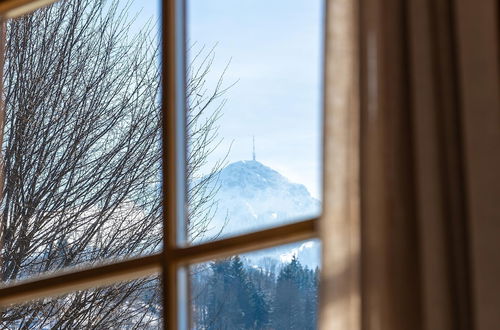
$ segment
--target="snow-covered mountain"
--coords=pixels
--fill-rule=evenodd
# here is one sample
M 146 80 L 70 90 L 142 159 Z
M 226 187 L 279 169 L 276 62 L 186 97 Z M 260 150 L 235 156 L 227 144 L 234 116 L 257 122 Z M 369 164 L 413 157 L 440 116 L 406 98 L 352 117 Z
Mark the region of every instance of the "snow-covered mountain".
M 215 198 L 218 202 L 218 207 L 213 220 L 210 225 L 206 238 L 212 238 L 220 232 L 219 237 L 225 237 L 267 228 L 319 215 L 321 207 L 320 202 L 312 197 L 304 185 L 291 182 L 279 173 L 257 161 L 239 161 L 228 165 L 219 172 L 217 184 L 219 188 Z M 298 245 L 275 248 L 271 251 L 266 249 L 265 255 L 271 254 L 282 261 L 286 261 L 296 254 L 301 262 L 310 266 L 318 265 L 318 255 L 319 251 L 316 240 Z M 260 253 L 251 253 L 252 259 L 257 258 Z

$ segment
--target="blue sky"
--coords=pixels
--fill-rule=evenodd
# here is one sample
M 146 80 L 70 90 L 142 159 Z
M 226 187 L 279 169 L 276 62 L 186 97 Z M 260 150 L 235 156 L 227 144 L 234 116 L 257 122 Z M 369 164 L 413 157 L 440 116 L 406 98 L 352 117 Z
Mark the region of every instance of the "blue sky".
M 238 81 L 224 96 L 227 100 L 220 123 L 219 134 L 224 140 L 219 149 L 212 156 L 212 162 L 221 157 L 232 143 L 229 161 L 248 160 L 252 155 L 252 136 L 255 135 L 257 155 L 257 160 L 277 170 L 292 181 L 304 184 L 315 197 L 320 197 L 321 153 L 321 80 L 322 50 L 321 46 L 323 14 L 322 0 L 189 0 L 188 5 L 188 45 L 194 45 L 194 49 L 215 47 L 215 61 L 209 74 L 208 85 L 213 87 L 226 65 L 230 62 L 225 78 L 226 85 Z M 133 8 L 143 8 L 143 18 L 156 14 L 157 2 L 153 0 L 143 1 L 135 0 Z

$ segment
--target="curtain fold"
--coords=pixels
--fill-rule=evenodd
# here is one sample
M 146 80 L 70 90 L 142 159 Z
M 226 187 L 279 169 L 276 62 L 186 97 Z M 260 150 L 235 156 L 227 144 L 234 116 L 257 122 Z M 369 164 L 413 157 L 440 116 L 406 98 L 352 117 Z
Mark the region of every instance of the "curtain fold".
M 468 329 L 483 330 L 496 329 L 500 323 L 500 286 L 496 283 L 500 277 L 500 137 L 498 26 L 498 2 L 491 0 L 482 1 L 450 0 L 365 0 L 360 2 L 360 61 L 361 138 L 360 142 L 361 208 L 361 269 L 362 329 Z
M 323 245 L 323 260 L 320 325 L 322 329 L 404 330 L 496 330 L 500 324 L 500 194 L 499 5 L 496 0 L 328 0 L 326 44 L 325 95 L 325 180 L 324 212 L 320 229 Z
M 460 91 L 459 100 L 461 108 L 461 125 L 463 141 L 464 174 L 466 190 L 466 211 L 468 231 L 470 263 L 471 295 L 474 329 L 497 329 L 500 324 L 500 286 L 498 282 L 500 278 L 500 150 L 499 49 L 499 4 L 497 0 L 483 0 L 479 2 L 467 0 L 455 0 L 454 7 L 456 47 L 458 56 L 457 67 L 459 74 L 459 85 Z

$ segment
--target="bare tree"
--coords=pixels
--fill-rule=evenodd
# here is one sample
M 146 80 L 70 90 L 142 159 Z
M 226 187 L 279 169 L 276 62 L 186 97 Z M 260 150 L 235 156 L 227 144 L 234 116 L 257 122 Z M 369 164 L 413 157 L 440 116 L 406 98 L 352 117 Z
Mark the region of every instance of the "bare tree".
M 136 33 L 132 31 L 134 17 L 127 15 L 128 6 L 119 5 L 118 1 L 92 0 L 71 0 L 58 3 L 7 23 L 4 84 L 5 115 L 3 154 L 4 185 L 1 204 L 0 257 L 1 281 L 12 281 L 71 266 L 151 253 L 161 248 L 161 164 L 158 43 L 154 32 L 154 21 Z M 144 279 L 107 288 L 74 293 L 59 299 L 35 302 L 22 306 L 13 306 L 2 313 L 0 325 L 10 328 L 39 328 L 46 327 L 74 329 L 85 328 L 144 328 L 157 326 L 158 291 L 156 279 Z M 193 240 L 202 237 L 216 208 L 214 198 L 217 188 L 217 172 L 224 162 L 218 162 L 207 175 L 200 175 L 211 152 L 218 146 L 217 123 L 224 101 L 217 101 L 225 91 L 221 79 L 213 91 L 206 87 L 206 79 L 213 57 L 213 52 L 199 52 L 189 70 L 188 95 L 188 137 L 190 148 L 188 159 L 189 235 Z

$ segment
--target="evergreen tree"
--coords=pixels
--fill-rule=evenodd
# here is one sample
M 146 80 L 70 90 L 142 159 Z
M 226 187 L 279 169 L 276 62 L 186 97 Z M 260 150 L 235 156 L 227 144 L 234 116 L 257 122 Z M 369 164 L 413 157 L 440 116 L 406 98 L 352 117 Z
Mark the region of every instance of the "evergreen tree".
M 259 291 L 249 278 L 242 260 L 237 256 L 232 258 L 212 263 L 211 268 L 212 273 L 208 282 L 208 304 L 206 310 L 207 314 L 206 317 L 197 316 L 198 320 L 204 319 L 204 324 L 198 327 L 209 329 L 263 329 L 268 322 L 269 318 L 269 307 L 263 293 Z M 201 307 L 195 307 L 198 311 L 205 310 Z
M 302 281 L 303 302 L 304 306 L 304 317 L 306 328 L 303 329 L 315 329 L 315 325 L 317 324 L 317 310 L 318 296 L 317 292 L 318 282 L 318 277 L 319 273 L 318 268 L 314 271 L 304 267 Z
M 263 292 L 259 290 L 255 290 L 251 281 L 250 284 L 252 287 L 250 299 L 251 304 L 252 308 L 252 325 L 251 329 L 263 329 L 268 324 L 269 320 L 269 305 L 266 300 L 265 296 Z
M 208 282 L 209 287 L 208 290 L 209 299 L 207 309 L 207 314 L 205 328 L 208 329 L 237 329 L 237 324 L 234 323 L 234 308 L 236 301 L 231 286 L 230 268 L 231 264 L 229 259 L 212 263 L 211 267 L 212 275 Z
M 230 273 L 232 282 L 231 284 L 232 292 L 230 293 L 236 295 L 236 305 L 233 306 L 234 312 L 234 322 L 238 325 L 240 329 L 251 329 L 252 320 L 252 307 L 250 303 L 250 298 L 251 294 L 244 268 L 244 266 L 239 256 L 237 256 L 232 258 L 231 267 L 231 273 Z
M 275 297 L 273 306 L 272 321 L 273 328 L 277 330 L 294 329 L 304 329 L 305 323 L 303 319 L 303 305 L 301 300 L 300 279 L 302 268 L 298 259 L 294 256 L 291 262 L 281 270 L 277 280 Z
M 211 263 L 208 268 L 200 267 L 193 277 L 193 316 L 196 329 L 246 329 L 250 330 L 259 329 L 302 329 L 307 330 L 316 328 L 317 320 L 318 283 L 319 269 L 312 270 L 302 266 L 295 256 L 290 263 L 282 267 L 278 276 L 267 270 L 247 266 L 239 256 Z

